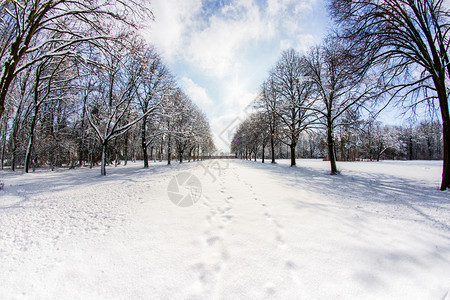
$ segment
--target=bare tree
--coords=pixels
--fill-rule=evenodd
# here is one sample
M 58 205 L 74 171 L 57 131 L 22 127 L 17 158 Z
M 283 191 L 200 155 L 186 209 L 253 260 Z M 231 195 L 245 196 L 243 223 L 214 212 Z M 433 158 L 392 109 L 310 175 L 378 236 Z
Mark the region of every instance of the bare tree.
M 265 111 L 259 111 L 251 114 L 240 124 L 235 133 L 231 145 L 231 151 L 235 153 L 236 157 L 239 156 L 242 158 L 249 159 L 253 158 L 256 161 L 260 153 L 262 158 L 262 163 L 264 163 L 265 148 L 269 139 L 270 133 L 267 129 L 267 123 Z
M 48 101 L 51 102 L 52 100 L 63 101 L 67 94 L 71 91 L 69 85 L 70 81 L 74 78 L 70 73 L 66 71 L 66 68 L 70 69 L 71 63 L 66 61 L 67 57 L 57 58 L 53 59 L 50 57 L 41 62 L 36 69 L 33 87 L 33 99 L 31 107 L 32 114 L 31 112 L 30 126 L 28 132 L 28 143 L 26 151 L 24 169 L 27 174 L 29 171 L 31 160 L 31 154 L 35 137 L 35 129 L 39 114 L 39 110 L 44 101 Z
M 152 106 L 146 111 L 139 115 L 136 110 L 137 92 L 142 73 L 143 68 L 136 68 L 135 62 L 136 57 L 139 53 L 140 48 L 130 50 L 126 48 L 117 49 L 112 45 L 108 56 L 101 58 L 104 62 L 104 67 L 97 67 L 97 65 L 93 65 L 92 70 L 97 78 L 96 86 L 92 87 L 93 91 L 89 96 L 85 98 L 86 113 L 89 123 L 94 130 L 102 146 L 101 175 L 106 175 L 106 158 L 108 143 L 112 140 L 128 131 L 131 127 L 157 109 L 157 106 Z
M 18 135 L 24 121 L 27 113 L 25 109 L 26 105 L 29 100 L 31 92 L 29 86 L 30 72 L 28 71 L 16 77 L 14 83 L 17 88 L 14 92 L 9 95 L 11 99 L 9 104 L 14 108 L 14 116 L 12 122 L 11 130 L 9 136 L 9 152 L 11 156 L 11 170 L 15 171 L 16 167 L 18 150 Z
M 261 117 L 265 124 L 268 130 L 269 138 L 270 142 L 271 158 L 271 163 L 275 163 L 275 144 L 278 138 L 278 132 L 280 128 L 280 119 L 277 112 L 279 104 L 279 98 L 277 92 L 275 88 L 273 79 L 270 79 L 262 84 L 261 91 L 257 99 L 256 104 L 257 108 L 261 109 L 262 113 Z M 264 160 L 264 148 L 263 150 L 263 162 Z
M 333 37 L 329 37 L 322 46 L 318 46 L 311 49 L 306 62 L 309 79 L 313 85 L 314 93 L 313 91 L 314 103 L 308 109 L 314 112 L 317 116 L 315 123 L 326 130 L 328 153 L 332 175 L 338 174 L 336 163 L 335 141 L 334 132 L 336 127 L 342 125 L 342 116 L 351 109 L 355 109 L 355 106 L 360 106 L 368 97 L 375 97 L 374 91 L 375 85 L 368 80 L 363 80 L 366 73 L 364 70 L 357 70 L 353 67 L 359 65 L 359 58 L 351 53 L 351 51 L 337 39 Z
M 167 154 L 168 164 L 171 164 L 171 159 L 174 149 L 181 164 L 187 153 L 189 158 L 191 153 L 197 147 L 197 156 L 200 156 L 200 150 L 204 153 L 211 153 L 214 149 L 213 143 L 211 144 L 212 139 L 209 124 L 206 118 L 200 110 L 182 90 L 176 89 L 174 93 L 163 99 L 162 109 L 166 125 L 164 129 L 164 137 L 167 144 Z
M 141 145 L 143 154 L 144 168 L 148 168 L 148 146 L 162 133 L 159 131 L 148 132 L 148 128 L 153 126 L 149 122 L 153 121 L 145 113 L 151 108 L 159 105 L 163 97 L 168 95 L 175 85 L 173 78 L 159 56 L 153 48 L 144 46 L 144 50 L 140 59 L 136 60 L 136 68 L 142 68 L 141 76 L 139 82 L 139 86 L 136 93 L 139 108 L 144 116 L 141 122 Z
M 135 28 L 139 22 L 139 18 L 143 16 L 151 17 L 150 11 L 146 8 L 145 4 L 141 4 L 137 1 L 119 1 L 97 0 L 76 1 L 64 0 L 17 0 L 13 1 L 0 1 L 0 13 L 2 25 L 0 33 L 0 47 L 0 55 L 2 70 L 0 77 L 0 118 L 4 110 L 6 96 L 13 80 L 21 71 L 48 57 L 66 55 L 83 55 L 75 50 L 76 46 L 84 43 L 88 43 L 99 46 L 102 41 L 118 39 L 119 35 L 109 29 L 113 24 L 119 22 Z M 35 54 L 44 48 L 49 50 L 36 55 Z
M 249 157 L 251 145 L 253 142 L 250 136 L 249 135 L 249 119 L 247 118 L 240 124 L 239 125 L 234 134 L 233 139 L 231 143 L 231 148 L 230 146 L 231 151 L 235 153 L 236 157 L 240 157 L 242 159 L 248 159 Z
M 400 101 L 408 101 L 412 97 L 419 100 L 412 104 L 423 103 L 433 105 L 436 100 L 440 109 L 443 132 L 443 145 L 444 159 L 442 179 L 440 190 L 444 190 L 450 187 L 450 115 L 448 99 L 449 95 L 450 61 L 449 57 L 450 35 L 450 11 L 443 0 L 380 0 L 332 0 L 330 6 L 332 15 L 339 24 L 345 28 L 344 37 L 352 41 L 354 47 L 360 49 L 360 55 L 366 58 L 367 63 L 384 68 L 381 74 L 388 86 L 386 90 Z
M 271 73 L 270 80 L 273 81 L 273 91 L 279 99 L 276 112 L 282 125 L 280 132 L 281 138 L 279 139 L 290 147 L 291 166 L 296 166 L 296 157 L 295 150 L 301 132 L 307 129 L 311 122 L 312 112 L 308 109 L 311 104 L 310 97 L 310 83 L 304 79 L 306 75 L 305 57 L 302 57 L 292 49 L 283 52 L 280 59 Z
M 0 140 L 1 146 L 0 155 L 0 169 L 3 170 L 4 166 L 6 150 L 6 146 L 8 129 L 8 117 L 5 117 L 0 120 L 1 121 L 0 126 L 1 139 Z M 8 111 L 6 111 L 6 114 L 8 114 Z

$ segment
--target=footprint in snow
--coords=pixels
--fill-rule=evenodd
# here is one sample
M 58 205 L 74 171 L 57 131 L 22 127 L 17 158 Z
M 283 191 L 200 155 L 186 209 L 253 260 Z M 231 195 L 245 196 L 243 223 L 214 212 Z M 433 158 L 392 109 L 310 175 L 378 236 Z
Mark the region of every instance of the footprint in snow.
M 210 246 L 214 245 L 216 242 L 220 241 L 220 237 L 216 236 L 214 236 L 207 239 L 207 244 Z
M 225 215 L 221 218 L 227 219 L 225 220 L 229 221 L 234 217 L 230 215 Z
M 289 260 L 287 261 L 286 261 L 285 265 L 287 269 L 294 270 L 298 269 L 297 265 L 293 262 Z
M 279 234 L 278 233 L 276 237 L 277 243 L 277 245 L 282 248 L 284 248 L 286 245 L 281 235 Z

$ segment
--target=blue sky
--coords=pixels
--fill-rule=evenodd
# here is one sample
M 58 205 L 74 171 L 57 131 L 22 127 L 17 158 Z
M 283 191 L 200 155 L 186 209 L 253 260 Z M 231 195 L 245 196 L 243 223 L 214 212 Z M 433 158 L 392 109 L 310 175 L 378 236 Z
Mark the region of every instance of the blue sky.
M 264 1 L 248 0 L 222 0 L 216 1 L 206 0 L 152 0 L 151 5 L 156 21 L 151 23 L 148 36 L 151 43 L 155 45 L 179 84 L 190 97 L 208 116 L 218 150 L 228 151 L 229 143 L 227 139 L 234 127 L 248 112 L 245 107 L 256 97 L 260 85 L 267 77 L 269 71 L 283 50 L 291 47 L 301 52 L 306 51 L 308 47 L 320 43 L 329 26 L 325 0 L 268 0 Z

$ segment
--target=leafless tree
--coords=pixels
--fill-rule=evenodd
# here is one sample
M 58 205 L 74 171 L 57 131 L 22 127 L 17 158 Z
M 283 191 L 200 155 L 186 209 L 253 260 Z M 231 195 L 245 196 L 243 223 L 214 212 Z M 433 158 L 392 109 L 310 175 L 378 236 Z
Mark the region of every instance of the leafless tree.
M 278 132 L 280 129 L 280 120 L 279 116 L 277 112 L 280 100 L 278 96 L 275 88 L 273 79 L 270 79 L 262 84 L 261 90 L 256 102 L 256 108 L 261 110 L 262 115 L 261 117 L 264 121 L 266 125 L 268 131 L 270 143 L 271 157 L 271 163 L 275 163 L 275 144 L 278 138 Z M 263 154 L 263 161 L 264 159 L 264 152 Z
M 200 110 L 184 92 L 179 88 L 163 98 L 161 109 L 164 122 L 161 130 L 163 130 L 163 139 L 167 148 L 167 160 L 170 165 L 172 160 L 172 155 L 176 154 L 180 164 L 185 158 L 189 159 L 192 153 L 197 149 L 197 158 L 201 153 L 204 155 L 212 153 L 215 149 L 208 120 Z
M 31 93 L 29 86 L 29 81 L 31 75 L 29 69 L 28 71 L 15 78 L 14 85 L 16 88 L 13 93 L 11 93 L 8 95 L 10 99 L 9 103 L 10 109 L 13 113 L 12 123 L 9 136 L 9 152 L 11 157 L 10 162 L 11 170 L 15 171 L 16 167 L 18 152 L 18 136 L 21 129 L 26 116 L 27 112 L 25 108 L 30 101 Z
M 312 84 L 314 92 L 310 95 L 314 98 L 314 102 L 308 109 L 312 111 L 316 114 L 315 124 L 326 130 L 328 153 L 332 175 L 338 174 L 336 163 L 335 140 L 334 131 L 337 126 L 343 125 L 341 121 L 344 114 L 355 107 L 362 105 L 366 99 L 376 97 L 375 89 L 378 86 L 364 77 L 368 74 L 363 70 L 355 70 L 354 66 L 359 66 L 359 60 L 358 56 L 353 55 L 349 49 L 338 39 L 331 36 L 325 41 L 324 45 L 318 46 L 311 49 L 306 62 L 308 77 Z M 346 120 L 345 124 L 352 120 Z
M 140 59 L 136 60 L 136 68 L 142 68 L 142 70 L 136 95 L 138 100 L 138 106 L 141 112 L 144 116 L 141 121 L 141 145 L 143 154 L 144 168 L 148 168 L 148 146 L 163 133 L 159 130 L 148 131 L 153 125 L 148 123 L 154 121 L 145 114 L 150 108 L 160 105 L 162 97 L 169 95 L 174 88 L 175 85 L 173 77 L 168 70 L 157 53 L 152 47 L 144 46 L 144 50 Z
M 4 110 L 6 97 L 13 79 L 23 70 L 49 57 L 66 55 L 83 56 L 76 48 L 80 45 L 85 43 L 100 46 L 102 42 L 116 40 L 120 37 L 119 31 L 111 30 L 114 24 L 121 23 L 128 26 L 137 27 L 142 17 L 151 17 L 151 13 L 144 4 L 134 0 L 128 1 L 93 0 L 78 1 L 64 0 L 15 0 L 13 1 L 1 1 L 0 6 L 1 25 L 0 38 L 0 55 L 2 70 L 0 76 L 0 118 Z M 48 49 L 44 52 L 40 49 Z
M 92 65 L 92 72 L 89 76 L 95 76 L 96 80 L 95 85 L 91 87 L 92 93 L 84 99 L 86 108 L 86 113 L 89 123 L 94 130 L 102 146 L 101 174 L 106 176 L 106 158 L 108 143 L 113 139 L 127 132 L 131 127 L 157 109 L 157 105 L 149 107 L 143 114 L 138 114 L 136 107 L 137 103 L 137 93 L 144 66 L 136 68 L 136 57 L 140 54 L 141 47 L 131 49 L 123 48 L 116 48 L 113 44 L 108 51 L 110 55 L 98 58 L 104 66 L 99 68 L 97 64 Z
M 242 158 L 249 159 L 253 158 L 256 162 L 258 155 L 261 153 L 262 163 L 264 163 L 265 148 L 270 138 L 270 132 L 267 126 L 266 111 L 257 111 L 248 116 L 239 126 L 234 134 L 232 143 L 231 144 L 231 151 L 235 153 L 236 157 L 239 156 Z
M 412 104 L 425 103 L 432 105 L 436 100 L 440 109 L 443 132 L 443 145 L 444 159 L 442 179 L 440 190 L 444 190 L 450 187 L 450 115 L 448 99 L 449 95 L 450 61 L 449 57 L 450 35 L 450 12 L 444 0 L 332 0 L 330 7 L 331 13 L 338 24 L 344 28 L 343 37 L 352 42 L 355 49 L 360 48 L 360 55 L 366 59 L 367 65 L 372 65 L 379 69 L 387 87 L 386 91 L 391 93 L 392 97 L 404 102 L 412 98 L 419 99 Z
M 311 85 L 308 81 L 304 79 L 307 74 L 305 57 L 301 56 L 292 48 L 283 52 L 279 60 L 274 68 L 271 72 L 269 81 L 273 81 L 271 93 L 278 98 L 276 113 L 282 125 L 280 132 L 280 141 L 286 144 L 290 147 L 291 162 L 291 166 L 296 166 L 296 157 L 295 150 L 300 134 L 310 126 L 313 113 L 309 108 L 312 102 L 310 100 Z
M 75 77 L 66 69 L 71 69 L 72 62 L 66 60 L 67 57 L 56 58 L 49 57 L 39 63 L 34 73 L 32 101 L 30 109 L 31 113 L 28 132 L 28 143 L 25 156 L 24 167 L 26 173 L 28 173 L 30 168 L 32 148 L 33 148 L 35 137 L 35 129 L 39 115 L 39 110 L 42 104 L 46 101 L 50 102 L 55 101 L 63 101 L 74 91 L 71 88 L 70 83 Z

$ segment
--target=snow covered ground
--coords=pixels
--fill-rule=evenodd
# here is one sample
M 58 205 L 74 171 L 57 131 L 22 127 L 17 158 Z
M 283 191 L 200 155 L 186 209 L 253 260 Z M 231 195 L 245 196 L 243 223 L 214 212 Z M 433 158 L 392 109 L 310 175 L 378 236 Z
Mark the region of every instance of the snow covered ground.
M 6 184 L 0 195 L 0 299 L 67 299 L 284 299 L 450 299 L 450 193 L 438 191 L 442 162 L 360 162 L 338 163 L 343 175 L 328 176 L 329 163 L 318 160 L 298 160 L 298 167 L 290 168 L 286 160 L 274 165 L 237 160 L 223 160 L 177 164 L 152 163 L 148 170 L 143 169 L 140 162 L 107 169 L 108 177 L 101 178 L 99 169 L 44 171 L 28 174 L 0 171 L 0 179 Z M 178 207 L 171 200 L 176 191 L 168 192 L 169 181 L 184 172 L 198 177 L 202 189 L 200 200 L 190 207 Z M 180 189 L 178 194 L 183 195 L 187 190 Z

